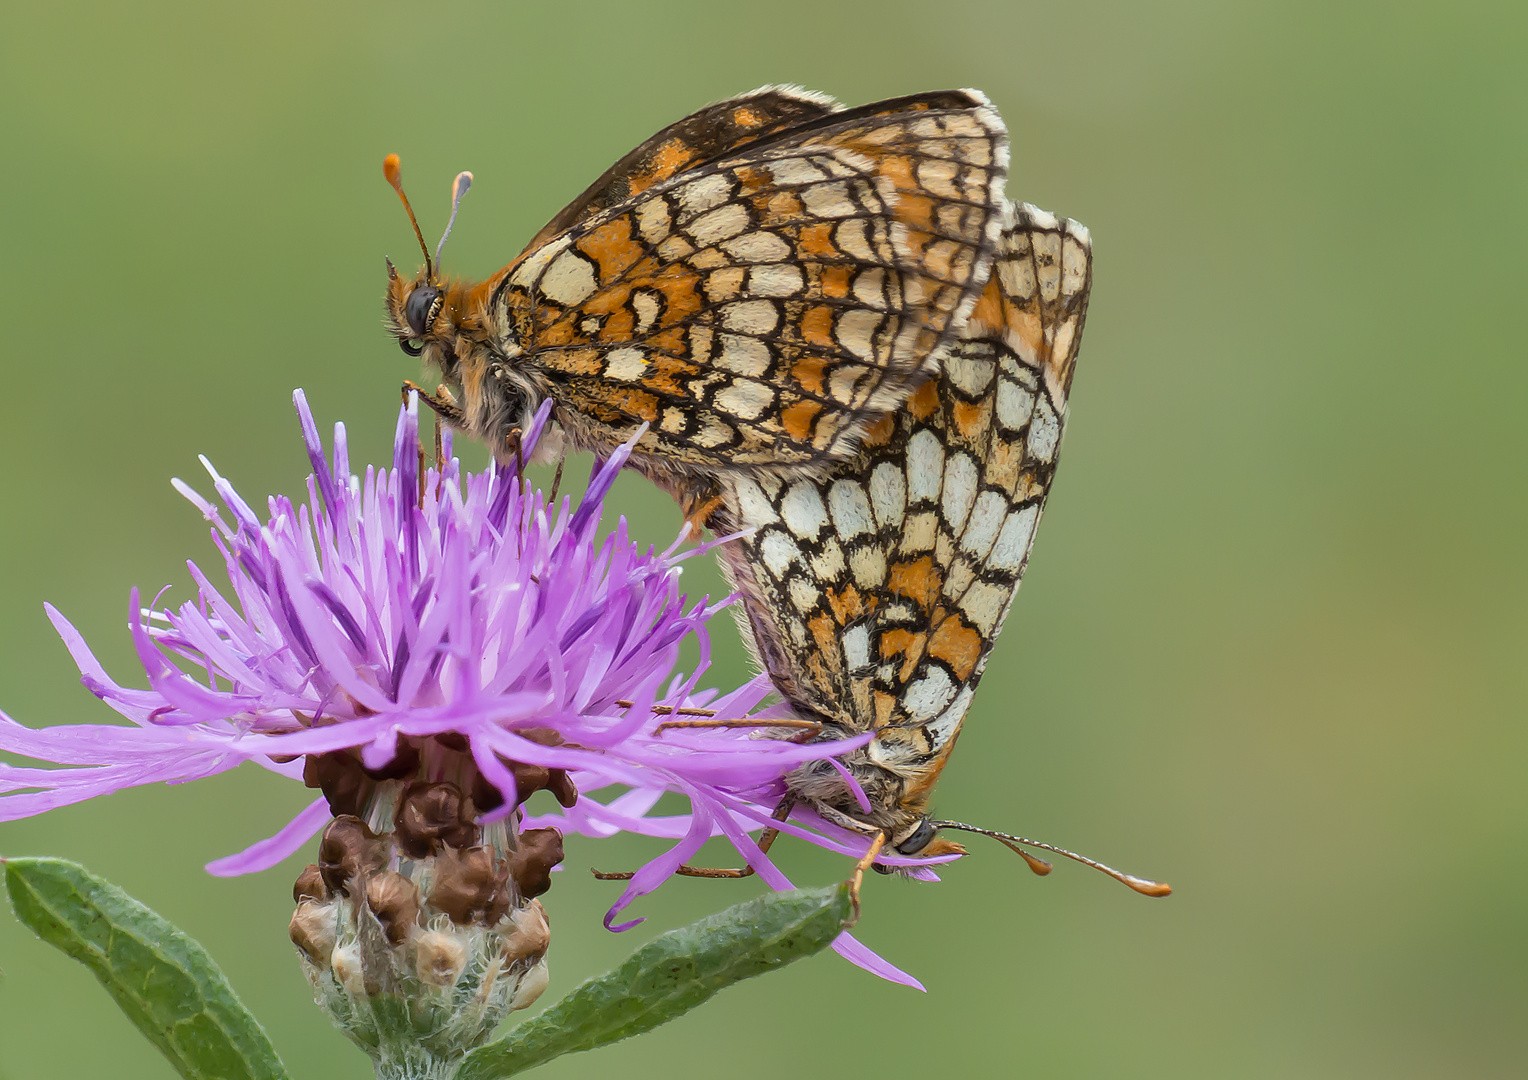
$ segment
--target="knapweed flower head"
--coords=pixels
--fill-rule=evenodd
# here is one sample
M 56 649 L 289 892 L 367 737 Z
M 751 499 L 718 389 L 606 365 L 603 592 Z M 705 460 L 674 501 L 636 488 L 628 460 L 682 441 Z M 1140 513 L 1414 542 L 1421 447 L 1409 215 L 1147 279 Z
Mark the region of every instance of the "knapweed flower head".
M 622 830 L 675 839 L 673 847 L 637 870 L 605 920 L 609 927 L 619 911 L 666 880 L 712 836 L 726 836 L 771 887 L 791 887 L 748 833 L 772 825 L 849 855 L 864 851 L 863 837 L 770 820 L 786 774 L 803 762 L 845 754 L 864 740 L 800 745 L 748 726 L 663 730 L 676 712 L 701 709 L 727 719 L 757 718 L 771 684 L 762 676 L 725 695 L 698 688 L 710 656 L 706 622 L 726 604 L 688 601 L 679 588 L 681 562 L 706 548 L 644 550 L 629 537 L 624 519 L 600 537 L 601 505 L 630 451 L 626 446 L 598 465 L 580 502 L 552 505 L 508 464 L 469 474 L 445 451 L 439 468 L 423 468 L 415 401 L 399 413 L 392 468 L 351 475 L 344 426 L 337 423 L 328 455 L 300 390 L 294 398 L 312 468 L 305 504 L 272 496 L 262 517 L 205 461 L 217 502 L 175 483 L 209 520 L 226 583 L 188 563 L 198 595 L 178 606 L 143 610 L 134 590 L 129 623 L 149 687 L 137 690 L 114 681 L 61 613 L 47 609 L 91 692 L 132 723 L 31 729 L 0 713 L 0 749 L 69 768 L 27 768 L 0 763 L 0 820 L 13 819 L 141 784 L 198 780 L 249 761 L 322 790 L 322 795 L 275 835 L 208 866 L 223 876 L 268 868 L 298 850 L 333 817 L 343 836 L 389 835 L 389 859 L 408 859 L 405 818 L 430 835 L 418 857 L 482 844 L 513 862 L 520 803 L 545 788 L 564 806 L 563 815 L 523 825 L 606 836 Z M 887 978 L 912 981 L 846 937 L 838 950 Z M 534 893 L 497 862 L 488 867 L 516 911 Z M 690 812 L 655 817 L 650 813 L 666 791 L 687 797 Z M 681 643 L 693 634 L 701 658 L 694 671 L 676 672 Z M 515 872 L 537 879 L 562 855 L 540 842 L 539 862 Z M 548 415 L 545 407 L 520 442 L 524 457 L 532 455 Z M 477 922 L 498 903 L 489 887 Z

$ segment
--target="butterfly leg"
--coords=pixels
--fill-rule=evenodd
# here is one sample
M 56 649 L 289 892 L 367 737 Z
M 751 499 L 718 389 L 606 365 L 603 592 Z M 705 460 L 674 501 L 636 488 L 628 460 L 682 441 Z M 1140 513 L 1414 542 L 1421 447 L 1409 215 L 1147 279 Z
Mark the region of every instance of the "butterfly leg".
M 860 890 L 866 869 L 875 865 L 875 861 L 888 839 L 886 832 L 877 832 L 865 854 L 858 862 L 849 880 L 850 896 L 855 919 L 858 920 L 860 909 Z
M 683 876 L 718 879 L 739 879 L 751 876 L 756 872 L 752 866 L 737 869 L 696 867 L 681 864 L 674 873 Z M 786 796 L 777 806 L 771 816 L 775 821 L 785 821 L 794 805 L 794 797 Z M 761 834 L 758 844 L 761 852 L 767 852 L 780 834 L 778 829 L 768 828 Z M 593 876 L 600 880 L 626 880 L 631 878 L 635 872 L 624 872 L 606 873 L 592 870 Z
M 752 727 L 765 728 L 796 729 L 800 732 L 790 740 L 799 743 L 807 743 L 821 733 L 824 725 L 818 721 L 789 718 L 769 719 L 715 719 L 715 710 L 690 707 L 676 707 L 654 705 L 651 712 L 658 715 L 680 715 L 704 717 L 700 720 L 671 720 L 660 723 L 654 730 L 655 735 L 669 729 L 700 728 L 745 728 Z M 626 700 L 618 700 L 613 703 L 624 708 L 632 708 L 633 702 Z
M 437 416 L 453 426 L 462 426 L 464 422 L 464 413 L 451 397 L 448 389 L 443 386 L 439 387 L 439 395 L 432 395 L 411 381 L 405 380 L 402 385 L 402 396 L 406 403 L 410 391 L 418 394 L 421 402 L 433 410 Z
M 791 740 L 797 742 L 808 742 L 823 730 L 823 725 L 817 720 L 783 719 L 729 719 L 671 720 L 660 723 L 654 730 L 655 735 L 669 729 L 710 728 L 764 728 L 797 729 L 800 733 Z
M 565 454 L 558 459 L 552 484 L 546 501 L 549 507 L 555 507 L 559 491 L 566 459 Z
M 716 710 L 694 707 L 674 707 L 662 705 L 653 705 L 650 710 L 656 715 L 686 715 L 712 717 L 716 716 Z M 633 701 L 625 699 L 617 699 L 614 704 L 623 708 L 630 708 L 634 705 Z

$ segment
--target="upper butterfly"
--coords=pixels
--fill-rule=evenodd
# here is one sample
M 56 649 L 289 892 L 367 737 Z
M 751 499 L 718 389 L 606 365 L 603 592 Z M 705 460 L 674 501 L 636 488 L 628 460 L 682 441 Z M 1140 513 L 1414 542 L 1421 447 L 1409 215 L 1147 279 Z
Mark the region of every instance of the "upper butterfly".
M 740 472 L 759 476 L 821 471 L 856 454 L 866 430 L 938 370 L 938 356 L 955 339 L 987 281 L 1001 225 L 1007 158 L 1006 130 L 983 96 L 971 90 L 927 93 L 844 110 L 825 97 L 790 88 L 768 87 L 702 110 L 665 129 L 632 151 L 552 220 L 511 264 L 478 284 L 439 277 L 426 248 L 424 269 L 410 282 L 389 265 L 388 320 L 402 347 L 440 370 L 456 399 L 432 402 L 448 421 L 486 440 L 502 456 L 514 454 L 514 435 L 546 397 L 554 401 L 554 419 L 575 448 L 606 454 L 648 423 L 631 463 L 669 490 L 696 494 L 685 478 Z M 402 197 L 395 157 L 387 172 Z

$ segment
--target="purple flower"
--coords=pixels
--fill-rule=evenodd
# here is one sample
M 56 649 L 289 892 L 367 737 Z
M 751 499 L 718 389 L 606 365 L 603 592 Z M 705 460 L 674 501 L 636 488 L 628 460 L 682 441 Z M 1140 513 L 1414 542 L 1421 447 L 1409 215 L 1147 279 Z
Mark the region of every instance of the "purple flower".
M 659 730 L 674 709 L 705 707 L 728 719 L 770 716 L 756 710 L 772 687 L 763 676 L 724 696 L 696 688 L 708 664 L 707 620 L 726 604 L 689 603 L 679 589 L 679 563 L 706 548 L 644 552 L 628 537 L 624 518 L 603 541 L 597 535 L 602 501 L 630 451 L 626 446 L 598 465 L 579 507 L 550 505 L 508 466 L 465 475 L 447 450 L 445 466 L 420 473 L 416 402 L 399 415 L 392 468 L 351 476 L 343 425 L 336 424 L 330 462 L 301 391 L 294 397 L 312 467 L 306 505 L 273 496 L 263 519 L 203 460 L 227 515 L 178 480 L 175 486 L 207 517 L 229 581 L 221 590 L 192 562 L 197 597 L 176 608 L 142 610 L 134 590 L 130 629 L 150 687 L 136 690 L 113 682 L 74 628 L 51 605 L 47 612 L 81 670 L 84 686 L 132 723 L 27 728 L 0 712 L 0 749 L 70 768 L 26 768 L 0 763 L 0 820 L 11 820 L 140 784 L 187 781 L 223 772 L 247 761 L 311 784 L 326 759 L 349 754 L 366 774 L 384 779 L 404 761 L 421 779 L 441 780 L 432 748 L 450 744 L 473 770 L 485 823 L 508 816 L 529 792 L 518 791 L 517 770 L 564 771 L 581 792 L 613 789 L 607 802 L 581 795 L 563 814 L 539 821 L 596 837 L 628 830 L 678 841 L 638 871 L 605 920 L 660 885 L 711 836 L 725 835 L 770 886 L 791 886 L 748 834 L 769 824 L 850 856 L 862 854 L 866 839 L 805 815 L 810 826 L 770 821 L 787 772 L 804 761 L 845 753 L 864 740 L 802 746 L 747 728 Z M 207 867 L 227 876 L 270 867 L 301 848 L 330 818 L 335 791 L 319 798 L 273 836 Z M 918 984 L 844 934 L 838 950 L 883 977 Z M 648 814 L 668 790 L 688 797 L 691 813 L 654 818 Z M 681 641 L 693 633 L 701 659 L 691 674 L 674 672 Z M 521 443 L 529 455 L 547 419 L 544 407 Z

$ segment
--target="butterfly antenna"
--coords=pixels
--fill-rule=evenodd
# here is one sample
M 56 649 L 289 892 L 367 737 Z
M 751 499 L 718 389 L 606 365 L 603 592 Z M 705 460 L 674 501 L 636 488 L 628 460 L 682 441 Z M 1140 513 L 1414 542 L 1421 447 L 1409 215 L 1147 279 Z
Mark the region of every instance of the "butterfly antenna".
M 396 154 L 388 154 L 384 161 L 384 176 L 397 193 L 404 206 L 424 256 L 427 274 L 427 281 L 434 283 L 435 276 L 430 253 L 423 239 L 422 233 L 413 210 L 403 188 L 401 178 L 400 157 Z
M 1052 864 L 1024 850 L 1019 845 L 1037 848 L 1074 860 L 1104 873 L 1137 892 L 1149 896 L 1165 896 L 1171 893 L 1171 885 L 1125 874 L 1095 860 L 1053 845 L 953 821 L 930 821 L 935 829 L 952 829 L 982 834 L 997 840 L 1021 856 L 1035 873 L 1042 876 L 1050 872 Z
M 435 262 L 439 264 L 441 251 L 454 225 L 462 198 L 472 185 L 473 177 L 471 172 L 463 171 L 456 176 L 452 188 L 452 205 L 448 223 L 435 251 Z

